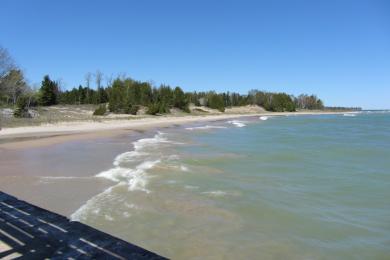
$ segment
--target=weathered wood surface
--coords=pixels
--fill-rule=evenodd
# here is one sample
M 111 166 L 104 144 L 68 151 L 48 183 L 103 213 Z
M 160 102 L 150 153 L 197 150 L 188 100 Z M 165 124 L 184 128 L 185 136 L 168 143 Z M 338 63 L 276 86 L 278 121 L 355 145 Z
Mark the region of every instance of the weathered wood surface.
M 0 242 L 0 258 L 11 258 L 16 257 L 19 259 L 43 259 L 47 258 L 54 259 L 162 259 L 167 259 L 158 255 L 81 223 L 71 221 L 65 217 L 30 204 L 0 191 Z

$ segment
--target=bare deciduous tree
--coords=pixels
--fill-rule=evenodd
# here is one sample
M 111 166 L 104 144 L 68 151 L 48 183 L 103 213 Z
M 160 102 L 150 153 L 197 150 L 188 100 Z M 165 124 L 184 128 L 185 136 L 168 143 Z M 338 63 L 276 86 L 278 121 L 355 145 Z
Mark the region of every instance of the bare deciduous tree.
M 92 73 L 88 72 L 85 75 L 86 86 L 87 88 L 86 95 L 86 99 L 89 100 L 89 95 L 90 83 L 92 79 Z
M 92 77 L 92 73 L 88 72 L 85 74 L 86 87 L 89 88 L 90 88 L 90 84 Z
M 13 60 L 12 58 L 6 49 L 0 46 L 0 80 L 10 71 L 13 69 L 15 69 L 15 65 Z
M 106 77 L 106 79 L 107 87 L 108 87 L 112 86 L 113 80 L 113 76 L 111 73 L 111 75 Z
M 11 70 L 15 68 L 14 62 L 12 58 L 6 49 L 0 46 L 0 96 L 6 94 L 7 90 L 6 88 L 7 88 L 5 81 L 6 81 L 6 77 L 9 73 Z
M 7 94 L 7 99 L 11 98 L 13 104 L 16 104 L 16 102 L 19 96 L 23 94 L 27 89 L 27 85 L 24 79 L 24 78 L 23 74 L 21 70 L 12 69 L 12 70 L 8 72 L 2 80 L 3 92 L 6 96 Z M 8 99 L 7 102 L 8 104 Z
M 101 71 L 97 70 L 95 74 L 95 78 L 97 89 L 100 89 L 101 87 L 101 85 L 103 77 L 103 73 Z

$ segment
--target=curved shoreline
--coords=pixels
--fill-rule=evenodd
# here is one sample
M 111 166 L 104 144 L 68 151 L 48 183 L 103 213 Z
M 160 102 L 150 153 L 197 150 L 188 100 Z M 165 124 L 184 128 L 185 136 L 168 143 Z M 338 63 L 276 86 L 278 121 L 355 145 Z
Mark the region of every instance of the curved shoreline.
M 104 120 L 99 122 L 93 121 L 88 121 L 62 122 L 55 124 L 49 124 L 37 126 L 32 126 L 9 128 L 3 128 L 0 132 L 0 148 L 20 148 L 42 146 L 52 144 L 61 143 L 65 141 L 112 136 L 130 131 L 142 131 L 154 128 L 171 126 L 177 124 L 182 124 L 222 120 L 245 117 L 266 116 L 306 115 L 341 114 L 346 112 L 336 112 L 316 111 L 308 112 L 275 112 L 240 114 L 230 114 L 208 115 L 197 116 L 193 115 L 183 116 L 165 116 L 157 117 L 137 118 L 130 120 Z

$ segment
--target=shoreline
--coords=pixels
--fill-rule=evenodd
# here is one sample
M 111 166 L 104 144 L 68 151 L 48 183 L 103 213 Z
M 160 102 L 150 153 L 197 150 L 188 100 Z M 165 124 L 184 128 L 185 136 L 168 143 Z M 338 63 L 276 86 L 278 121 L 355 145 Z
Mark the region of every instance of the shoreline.
M 84 139 L 93 139 L 101 137 L 107 137 L 125 133 L 129 131 L 145 131 L 155 128 L 172 126 L 176 124 L 183 124 L 203 122 L 209 122 L 229 119 L 262 116 L 282 116 L 317 115 L 342 114 L 346 112 L 310 111 L 312 112 L 305 111 L 303 112 L 270 112 L 258 113 L 236 114 L 198 115 L 178 116 L 165 116 L 157 117 L 137 118 L 129 120 L 103 120 L 98 122 L 94 121 L 86 121 L 62 122 L 54 124 L 48 124 L 36 126 L 30 126 L 10 128 L 4 128 L 0 130 L 0 148 L 26 148 L 60 143 L 68 141 Z

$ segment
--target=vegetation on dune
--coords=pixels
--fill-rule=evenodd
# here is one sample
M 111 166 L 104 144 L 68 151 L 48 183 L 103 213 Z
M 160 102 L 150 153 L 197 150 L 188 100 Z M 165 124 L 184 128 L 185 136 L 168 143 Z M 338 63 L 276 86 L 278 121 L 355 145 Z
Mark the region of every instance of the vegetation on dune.
M 27 118 L 31 117 L 28 111 L 29 103 L 29 98 L 26 96 L 20 96 L 17 101 L 15 110 L 14 111 L 14 116 L 18 118 Z
M 107 102 L 109 112 L 115 113 L 136 115 L 141 107 L 145 107 L 148 114 L 153 115 L 169 113 L 173 107 L 189 113 L 190 102 L 196 106 L 204 106 L 224 112 L 227 107 L 254 105 L 258 105 L 269 111 L 281 112 L 286 111 L 294 111 L 298 109 L 325 109 L 322 101 L 314 95 L 303 94 L 296 97 L 283 93 L 277 93 L 255 90 L 251 90 L 248 94 L 244 95 L 237 93 L 218 93 L 214 91 L 202 92 L 185 92 L 178 86 L 174 88 L 163 84 L 157 87 L 148 82 L 138 81 L 128 77 L 120 76 L 113 80 L 111 76 L 106 81 L 106 86 L 103 86 L 103 73 L 97 71 L 93 74 L 88 72 L 85 76 L 85 86 L 80 85 L 70 90 L 61 90 L 61 81 L 53 81 L 47 74 L 43 79 L 39 89 L 33 90 L 28 84 L 22 71 L 14 63 L 7 50 L 0 47 L 0 106 L 15 107 L 14 113 L 16 117 L 25 117 L 29 115 L 28 111 L 31 106 L 50 106 L 58 104 L 80 105 L 85 104 L 101 105 L 95 110 L 94 115 L 103 115 L 107 113 L 106 108 Z M 95 88 L 90 87 L 93 79 L 95 83 Z
M 105 115 L 107 111 L 106 106 L 106 104 L 101 104 L 103 105 L 99 105 L 99 107 L 94 111 L 93 115 L 96 116 L 101 116 Z
M 315 95 L 311 95 L 301 94 L 295 100 L 296 106 L 302 109 L 324 109 L 324 105 L 322 100 L 317 98 Z
M 220 112 L 224 112 L 225 111 L 225 107 L 226 105 L 225 101 L 223 97 L 225 95 L 219 95 L 213 92 L 208 95 L 207 100 L 206 106 L 210 107 L 211 108 L 219 110 Z
M 58 104 L 57 99 L 60 93 L 59 92 L 58 84 L 54 81 L 52 81 L 48 75 L 46 75 L 43 80 L 41 86 L 39 94 L 39 104 L 43 106 L 48 106 Z

